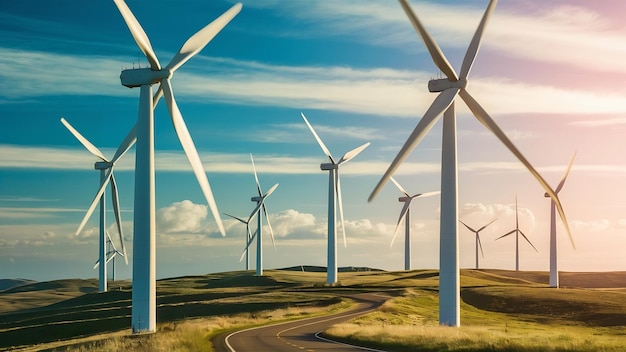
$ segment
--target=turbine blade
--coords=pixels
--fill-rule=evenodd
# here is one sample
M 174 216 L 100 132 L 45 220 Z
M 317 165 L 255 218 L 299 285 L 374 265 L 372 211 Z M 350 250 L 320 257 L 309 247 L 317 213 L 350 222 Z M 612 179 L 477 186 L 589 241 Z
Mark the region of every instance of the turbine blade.
M 459 220 L 459 222 L 463 224 L 467 229 L 474 233 L 475 233 L 479 232 L 475 230 L 463 222 L 464 221 Z
M 75 235 L 79 235 L 82 230 L 86 224 L 96 207 L 110 180 L 111 169 L 108 169 L 104 180 L 94 198 L 84 217 L 79 226 L 75 234 Z
M 126 254 L 126 250 L 124 242 L 123 232 L 122 225 L 120 208 L 119 203 L 119 199 L 117 186 L 113 172 L 112 170 L 110 175 L 111 181 L 112 203 L 115 217 L 118 230 L 119 238 L 120 241 L 124 259 L 127 266 L 128 264 L 128 260 Z M 114 243 L 111 241 L 112 245 Z
M 330 152 L 321 139 L 315 131 L 303 113 L 301 113 L 301 115 L 305 122 L 323 151 L 329 158 L 332 163 L 336 163 L 335 162 Z
M 91 143 L 84 137 L 75 129 L 63 118 L 59 120 L 89 152 L 95 156 L 106 162 L 110 161 L 104 156 L 100 150 Z
M 390 175 L 390 179 L 394 184 L 406 197 L 410 197 L 410 196 L 406 190 L 392 177 Z
M 495 239 L 496 240 L 498 240 L 505 237 L 510 235 L 516 232 L 517 230 L 518 229 L 513 229 L 515 230 L 512 230 L 509 232 Z
M 483 230 L 488 226 L 497 220 L 498 219 L 494 219 L 479 229 L 477 232 L 479 232 Z
M 266 221 L 268 225 L 269 230 L 271 237 L 272 243 L 275 251 L 276 251 L 275 240 L 275 239 L 272 227 L 270 222 L 268 213 L 265 205 L 264 203 L 262 207 L 265 217 Z
M 344 154 L 337 164 L 340 165 L 354 158 L 355 157 L 367 147 L 372 143 L 368 142 Z
M 248 251 L 249 247 L 253 242 L 256 235 L 257 235 L 258 231 L 255 231 L 251 236 L 248 241 L 246 245 L 245 249 L 244 249 L 239 261 L 241 262 L 242 261 L 244 257 L 246 252 Z M 250 233 L 249 229 L 248 232 Z
M 368 198 L 368 202 L 371 202 L 380 191 L 401 164 L 408 156 L 417 145 L 431 129 L 443 111 L 447 109 L 451 104 L 459 91 L 459 89 L 447 89 L 438 95 L 417 125 L 389 167 Z
M 476 231 L 476 236 L 481 252 L 482 257 L 484 258 L 484 254 L 482 245 L 479 233 L 477 232 Z
M 159 62 L 152 48 L 150 41 L 145 32 L 127 5 L 123 0 L 113 0 L 125 21 L 131 33 L 137 44 L 148 60 L 152 70 L 161 70 Z
M 164 79 L 162 83 L 164 95 L 170 112 L 172 122 L 177 135 L 200 186 L 221 234 L 225 237 L 225 232 L 217 206 L 210 186 L 200 158 L 184 121 L 176 103 L 174 97 L 169 79 Z
M 111 161 L 112 164 L 116 163 L 118 159 L 126 153 L 135 143 L 137 139 L 136 132 L 136 127 L 137 129 L 136 123 L 129 132 L 118 148 L 114 156 Z
M 441 193 L 440 191 L 433 191 L 431 192 L 427 192 L 419 194 L 417 194 L 411 197 L 412 198 L 423 198 L 432 196 L 437 195 Z
M 342 198 L 341 186 L 340 182 L 339 169 L 335 169 L 335 190 L 337 198 L 338 205 L 340 217 L 341 226 L 343 237 L 344 247 L 347 247 L 344 219 L 343 207 Z
M 460 79 L 466 79 L 470 71 L 480 46 L 481 40 L 486 26 L 488 21 L 494 10 L 498 0 L 491 0 L 471 41 L 463 61 L 460 73 Z
M 250 214 L 248 219 L 248 223 L 250 223 L 250 222 L 255 215 L 257 215 L 259 212 L 263 203 L 262 200 L 261 202 L 257 202 L 257 204 L 256 206 Z
M 111 247 L 112 247 L 113 251 L 118 251 L 112 240 L 110 235 L 108 231 L 105 231 L 107 238 L 107 243 L 110 243 Z M 123 254 L 122 255 L 123 257 Z
M 574 249 L 575 246 L 565 214 L 558 196 L 549 185 L 513 144 L 495 122 L 470 94 L 467 90 L 463 89 L 459 94 L 466 103 L 476 118 L 494 134 L 526 167 L 537 180 L 548 194 L 554 201 L 560 216 L 565 227 L 571 243 Z
M 399 216 L 398 221 L 391 240 L 390 247 L 394 245 L 393 244 L 395 240 L 399 226 L 402 221 L 406 216 L 410 207 L 411 200 L 407 200 L 409 201 L 405 201 L 403 207 Z
M 224 13 L 199 31 L 187 40 L 178 52 L 167 66 L 170 71 L 173 72 L 204 48 L 241 10 L 243 4 L 237 3 Z
M 93 269 L 95 269 L 99 267 L 99 258 L 95 263 L 93 267 Z
M 244 224 L 248 224 L 248 222 L 238 217 L 231 215 L 227 213 L 222 213 L 225 215 L 232 218 L 237 220 Z
M 257 174 L 254 161 L 253 158 L 252 153 L 250 153 L 251 162 L 252 162 L 253 171 L 256 183 L 258 194 L 260 196 L 262 196 L 262 192 Z
M 538 252 L 537 248 L 534 246 L 524 233 L 520 230 L 519 231 L 519 232 L 526 241 L 531 245 L 533 249 L 535 249 L 536 252 Z
M 435 64 L 447 77 L 451 81 L 458 81 L 458 76 L 450 64 L 438 45 L 426 30 L 417 17 L 406 0 L 400 0 L 401 5 L 413 26 L 424 42 Z
M 271 187 L 263 196 L 264 200 L 266 198 L 270 195 L 276 190 L 279 185 L 277 182 L 276 184 Z
M 569 164 L 565 174 L 555 190 L 555 194 L 556 192 L 558 194 L 562 188 L 567 178 L 572 166 L 574 159 L 576 155 L 576 152 L 574 152 L 574 154 Z

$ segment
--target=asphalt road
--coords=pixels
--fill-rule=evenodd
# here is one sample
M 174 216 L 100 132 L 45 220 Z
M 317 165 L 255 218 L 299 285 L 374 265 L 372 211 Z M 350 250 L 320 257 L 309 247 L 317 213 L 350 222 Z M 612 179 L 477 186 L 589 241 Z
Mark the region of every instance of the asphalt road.
M 335 324 L 343 322 L 376 309 L 390 297 L 383 294 L 366 293 L 349 297 L 359 302 L 357 307 L 340 313 L 319 317 L 311 318 L 248 329 L 221 336 L 214 341 L 216 351 L 233 352 L 269 352 L 298 351 L 315 352 L 322 351 L 345 352 L 380 351 L 372 349 L 338 343 L 320 338 L 318 333 Z

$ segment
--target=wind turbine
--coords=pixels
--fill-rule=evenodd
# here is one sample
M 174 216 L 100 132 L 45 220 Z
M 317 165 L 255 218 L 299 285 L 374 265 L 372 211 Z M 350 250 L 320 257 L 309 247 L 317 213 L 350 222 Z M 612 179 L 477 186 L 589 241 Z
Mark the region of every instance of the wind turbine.
M 262 245 L 262 215 L 264 214 L 270 233 L 274 250 L 276 250 L 273 231 L 269 219 L 268 213 L 266 208 L 265 201 L 278 187 L 278 182 L 273 186 L 264 194 L 261 189 L 252 154 L 250 155 L 257 188 L 258 196 L 251 197 L 251 201 L 258 203 L 248 218 L 248 224 L 254 216 L 257 215 L 257 230 L 250 238 L 245 249 L 245 253 L 248 253 L 248 248 L 256 236 L 257 242 L 256 265 L 256 276 L 263 276 Z
M 244 220 L 238 217 L 225 213 L 223 214 L 225 215 L 239 221 L 240 222 L 246 225 L 247 238 L 246 239 L 246 247 L 244 251 L 245 258 L 246 262 L 245 270 L 248 271 L 249 269 L 249 252 L 247 246 L 248 244 L 251 240 L 252 236 L 249 227 L 249 221 Z
M 557 248 L 556 225 L 556 212 L 555 205 L 553 200 L 551 200 L 550 211 L 551 216 L 550 229 L 550 272 L 549 283 L 550 287 L 557 288 L 559 287 L 558 260 L 557 262 Z M 563 187 L 572 166 L 576 153 L 575 151 L 569 164 L 565 174 L 558 185 L 554 192 L 558 194 Z M 550 197 L 546 192 L 545 197 Z
M 114 0 L 135 41 L 150 63 L 150 68 L 136 68 L 123 70 L 120 76 L 122 85 L 131 88 L 140 87 L 139 113 L 136 128 L 137 147 L 136 152 L 133 266 L 132 315 L 132 333 L 156 331 L 156 274 L 155 241 L 155 194 L 154 171 L 154 114 L 153 107 L 161 96 L 165 98 L 174 128 L 222 235 L 225 233 L 213 195 L 200 158 L 175 100 L 170 80 L 174 72 L 187 61 L 205 47 L 240 11 L 242 7 L 241 3 L 237 3 L 215 20 L 188 39 L 167 66 L 162 68 L 145 32 L 127 5 L 123 0 Z M 152 84 L 160 84 L 153 99 Z
M 96 170 L 100 170 L 100 188 L 75 233 L 77 235 L 81 232 L 94 211 L 99 201 L 100 208 L 99 231 L 99 262 L 106 261 L 106 231 L 106 199 L 104 191 L 108 184 L 111 183 L 111 189 L 112 203 L 124 259 L 126 264 L 128 264 L 123 238 L 123 233 L 117 186 L 113 172 L 114 166 L 121 156 L 125 154 L 132 145 L 132 138 L 126 138 L 118 148 L 113 158 L 109 160 L 104 156 L 102 152 L 77 131 L 67 120 L 61 117 L 60 121 L 85 148 L 92 154 L 101 160 L 96 162 L 94 166 Z M 107 279 L 106 265 L 99 267 L 99 292 L 106 292 L 108 288 Z
M 339 209 L 340 219 L 344 243 L 346 247 L 346 240 L 343 209 L 341 191 L 339 172 L 340 165 L 347 162 L 356 156 L 371 144 L 368 142 L 344 154 L 339 161 L 335 161 L 331 154 L 311 125 L 303 113 L 301 113 L 302 118 L 312 133 L 324 153 L 329 159 L 331 163 L 322 163 L 320 166 L 321 170 L 329 170 L 328 223 L 328 228 L 327 271 L 327 284 L 331 285 L 336 283 L 338 270 L 337 262 L 336 229 L 336 206 L 338 203 Z
M 466 228 L 475 234 L 475 243 L 476 265 L 476 269 L 479 269 L 479 258 L 478 251 L 480 246 L 480 251 L 483 258 L 484 258 L 484 254 L 480 237 L 479 233 L 483 230 L 488 226 L 497 220 L 496 218 L 488 223 L 477 230 L 474 229 L 463 222 L 463 221 L 459 220 Z
M 516 198 L 515 208 L 516 210 L 516 228 L 501 236 L 495 239 L 498 240 L 500 239 L 515 233 L 516 249 L 516 271 L 519 271 L 519 235 L 521 234 L 524 239 L 529 243 L 536 252 L 539 252 L 536 248 L 527 237 L 519 228 L 518 212 L 518 208 L 517 197 Z
M 124 254 L 117 249 L 112 241 L 112 240 L 107 230 L 106 235 L 107 239 L 106 244 L 107 246 L 106 259 L 105 263 L 108 264 L 111 260 L 113 262 L 112 267 L 112 280 L 115 281 L 115 258 L 118 254 L 124 257 Z M 96 269 L 100 264 L 99 258 L 95 263 L 93 268 Z
M 402 209 L 395 229 L 391 241 L 390 247 L 393 245 L 401 222 L 405 218 L 405 270 L 411 270 L 411 249 L 410 226 L 410 205 L 412 200 L 416 198 L 433 196 L 441 193 L 438 191 L 415 194 L 411 196 L 393 177 L 390 177 L 391 180 L 404 195 L 404 196 L 398 198 L 399 202 L 405 203 Z
M 406 0 L 399 1 L 414 27 L 424 42 L 436 66 L 445 74 L 447 78 L 428 81 L 429 92 L 439 92 L 439 94 L 425 113 L 369 197 L 369 202 L 376 196 L 410 153 L 430 130 L 443 111 L 442 163 L 441 176 L 440 258 L 439 321 L 441 325 L 460 326 L 460 284 L 458 250 L 458 202 L 457 187 L 458 183 L 457 162 L 455 98 L 459 95 L 477 119 L 501 141 L 526 167 L 555 202 L 557 209 L 571 239 L 569 228 L 558 196 L 509 139 L 489 115 L 467 90 L 468 76 L 478 50 L 485 27 L 496 5 L 497 0 L 491 0 L 470 43 L 464 58 L 459 77 L 452 67 L 437 44 L 427 31 L 414 13 Z

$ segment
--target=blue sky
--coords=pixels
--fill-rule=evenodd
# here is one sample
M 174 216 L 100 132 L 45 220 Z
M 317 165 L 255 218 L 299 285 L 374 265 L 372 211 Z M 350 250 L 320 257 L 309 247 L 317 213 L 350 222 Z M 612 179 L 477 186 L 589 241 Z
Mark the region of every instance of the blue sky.
M 248 153 L 254 154 L 262 189 L 281 184 L 267 201 L 278 247 L 275 253 L 266 237 L 266 269 L 302 264 L 325 265 L 327 174 L 318 168 L 326 159 L 299 115 L 303 111 L 335 157 L 366 142 L 373 144 L 341 169 L 348 247 L 339 247 L 339 265 L 369 266 L 398 271 L 403 267 L 403 239 L 388 247 L 401 207 L 398 191 L 390 183 L 371 204 L 366 198 L 433 99 L 426 82 L 439 74 L 397 1 L 309 1 L 285 2 L 268 0 L 243 3 L 243 10 L 207 47 L 177 71 L 172 81 L 178 103 L 203 162 L 220 211 L 246 217 L 254 206 L 249 199 L 256 191 Z M 120 86 L 120 69 L 147 65 L 112 1 L 93 2 L 57 1 L 54 6 L 31 0 L 0 4 L 0 115 L 4 126 L 0 130 L 0 276 L 45 280 L 74 277 L 97 277 L 92 265 L 97 255 L 96 214 L 79 236 L 73 235 L 98 187 L 99 175 L 92 167 L 95 160 L 58 121 L 62 116 L 109 157 L 136 121 L 139 91 Z M 626 5 L 612 1 L 501 1 L 493 13 L 467 87 L 543 176 L 552 184 L 557 184 L 575 150 L 578 154 L 561 196 L 578 249 L 573 251 L 559 223 L 559 259 L 562 271 L 626 270 L 623 249 L 626 245 L 625 133 L 626 129 L 626 28 L 623 23 Z M 548 270 L 549 203 L 543 196 L 543 190 L 511 153 L 480 125 L 462 104 L 457 104 L 459 137 L 459 199 L 461 220 L 478 227 L 495 218 L 499 219 L 483 233 L 484 267 L 514 268 L 514 240 L 492 240 L 513 228 L 515 195 L 519 198 L 521 228 L 540 251 L 522 245 L 521 268 L 531 270 Z M 157 224 L 157 277 L 165 277 L 239 269 L 245 228 L 226 219 L 227 237 L 220 236 L 174 132 L 164 103 L 156 108 Z M 126 1 L 143 26 L 161 63 L 166 65 L 186 39 L 234 4 L 227 1 L 146 2 Z M 410 1 L 414 9 L 457 70 L 487 1 Z M 401 167 L 396 177 L 410 193 L 439 190 L 441 127 L 440 121 Z M 437 268 L 439 197 L 418 199 L 413 206 L 413 268 Z M 132 256 L 133 149 L 119 161 L 116 170 L 128 248 Z M 473 266 L 473 235 L 460 227 L 461 267 Z M 118 277 L 131 277 L 131 266 L 119 267 Z M 114 235 L 113 216 L 109 212 L 107 225 Z

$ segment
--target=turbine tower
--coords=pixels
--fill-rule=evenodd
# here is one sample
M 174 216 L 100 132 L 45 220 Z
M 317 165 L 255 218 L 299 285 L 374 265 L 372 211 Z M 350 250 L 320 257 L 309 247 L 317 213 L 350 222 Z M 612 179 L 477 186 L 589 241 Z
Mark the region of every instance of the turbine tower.
M 249 222 L 240 218 L 227 213 L 223 213 L 225 215 L 239 221 L 240 222 L 246 225 L 247 238 L 246 239 L 246 247 L 244 251 L 245 261 L 246 259 L 245 270 L 248 271 L 249 269 L 249 252 L 247 246 L 250 241 L 251 241 L 252 237 L 249 227 Z
M 441 175 L 440 257 L 439 321 L 441 325 L 460 326 L 460 287 L 458 241 L 458 202 L 457 187 L 458 186 L 456 132 L 455 99 L 459 95 L 476 118 L 502 142 L 526 167 L 555 202 L 558 211 L 569 234 L 570 233 L 561 204 L 556 194 L 542 177 L 519 151 L 489 115 L 467 90 L 468 76 L 478 50 L 485 27 L 496 5 L 497 0 L 491 0 L 470 43 L 464 58 L 459 77 L 452 67 L 437 44 L 414 14 L 406 0 L 399 1 L 414 27 L 424 42 L 436 66 L 445 74 L 446 78 L 428 81 L 429 92 L 439 92 L 439 94 L 425 113 L 369 197 L 369 202 L 376 196 L 410 153 L 430 130 L 443 112 L 442 162 Z
M 154 158 L 154 106 L 161 96 L 165 98 L 174 128 L 210 208 L 220 232 L 224 237 L 225 233 L 211 189 L 200 158 L 175 100 L 170 80 L 176 70 L 206 46 L 240 11 L 242 7 L 241 3 L 237 3 L 215 20 L 188 39 L 166 67 L 162 67 L 145 32 L 127 5 L 123 0 L 114 0 L 135 41 L 150 63 L 150 68 L 136 68 L 123 70 L 120 76 L 122 85 L 131 88 L 140 87 L 139 113 L 136 128 L 137 147 L 136 152 L 134 226 L 132 307 L 132 333 L 156 332 L 156 292 L 155 207 Z M 152 84 L 160 84 L 155 96 L 152 95 Z
M 404 270 L 408 271 L 411 270 L 411 249 L 410 226 L 410 205 L 412 200 L 416 198 L 433 196 L 441 193 L 438 191 L 415 194 L 411 196 L 393 177 L 390 177 L 391 180 L 404 195 L 404 196 L 398 198 L 399 202 L 405 203 L 402 209 L 395 229 L 391 241 L 390 247 L 393 245 L 401 222 L 405 218 L 405 261 Z
M 475 251 L 476 261 L 475 268 L 479 270 L 479 258 L 478 251 L 480 246 L 480 251 L 483 258 L 484 258 L 484 254 L 480 237 L 479 233 L 483 230 L 488 226 L 497 220 L 496 218 L 488 223 L 477 230 L 474 229 L 463 222 L 463 221 L 459 220 L 466 228 L 475 234 Z
M 310 130 L 324 153 L 329 159 L 331 163 L 322 163 L 320 166 L 321 170 L 329 170 L 328 213 L 328 230 L 327 241 L 328 245 L 327 252 L 327 284 L 331 285 L 337 283 L 338 267 L 337 263 L 336 208 L 337 204 L 339 208 L 340 220 L 343 235 L 344 245 L 346 247 L 346 240 L 343 209 L 341 191 L 339 172 L 340 165 L 347 162 L 356 156 L 371 144 L 368 142 L 348 152 L 342 156 L 340 160 L 336 162 L 328 149 L 317 134 L 303 113 L 301 113 L 302 118 Z
M 105 261 L 107 257 L 106 248 L 106 215 L 106 200 L 104 192 L 108 184 L 111 183 L 111 189 L 112 203 L 124 259 L 127 265 L 128 263 L 123 238 L 123 234 L 117 186 L 113 172 L 115 162 L 124 155 L 132 145 L 131 139 L 127 137 L 118 148 L 113 158 L 110 160 L 105 157 L 102 152 L 84 137 L 63 118 L 61 118 L 61 122 L 84 147 L 101 161 L 96 162 L 94 166 L 96 170 L 100 170 L 100 188 L 93 200 L 78 228 L 75 234 L 78 235 L 83 229 L 99 202 L 100 208 L 99 231 L 99 244 L 98 257 L 100 262 Z M 107 281 L 107 269 L 105 264 L 99 268 L 99 292 L 106 292 L 108 288 Z
M 252 154 L 250 154 L 252 164 L 257 188 L 258 196 L 251 197 L 251 201 L 258 203 L 248 218 L 248 224 L 254 216 L 257 215 L 257 231 L 252 235 L 245 248 L 245 253 L 248 253 L 248 248 L 256 236 L 257 241 L 256 264 L 256 276 L 263 276 L 263 269 L 262 236 L 262 215 L 264 214 L 270 233 L 274 250 L 276 250 L 273 231 L 269 219 L 268 213 L 266 208 L 265 201 L 278 187 L 278 183 L 272 186 L 264 195 L 261 189 Z
M 516 271 L 519 271 L 519 235 L 521 234 L 524 239 L 529 243 L 536 252 L 539 252 L 536 248 L 527 237 L 519 228 L 518 212 L 518 208 L 517 197 L 516 198 L 515 208 L 516 210 L 516 228 L 505 234 L 495 239 L 498 240 L 500 239 L 515 233 L 516 251 Z
M 549 283 L 550 287 L 557 288 L 559 287 L 559 275 L 558 271 L 557 248 L 556 223 L 556 211 L 554 201 L 551 201 L 550 210 L 550 272 Z M 555 193 L 559 193 L 563 187 L 572 166 L 576 153 L 575 151 L 569 164 L 565 174 L 555 190 Z M 546 198 L 550 195 L 545 194 Z

